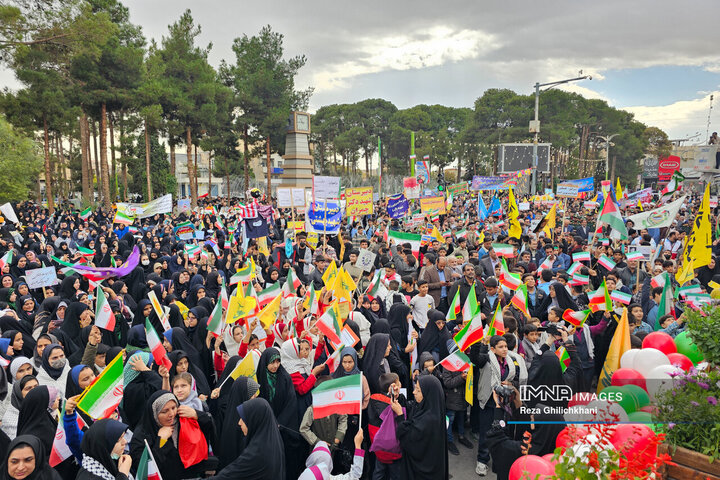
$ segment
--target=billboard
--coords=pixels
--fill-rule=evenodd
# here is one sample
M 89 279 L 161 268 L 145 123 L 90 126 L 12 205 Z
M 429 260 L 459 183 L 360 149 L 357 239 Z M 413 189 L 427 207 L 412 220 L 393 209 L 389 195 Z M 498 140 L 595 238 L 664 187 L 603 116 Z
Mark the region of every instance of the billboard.
M 671 156 L 664 158 L 659 160 L 659 182 L 668 182 L 672 176 L 674 172 L 680 169 L 680 157 L 671 155 Z
M 659 160 L 654 157 L 646 157 L 643 162 L 642 179 L 657 179 L 658 177 Z
M 499 146 L 498 159 L 498 173 L 508 173 L 526 169 L 532 167 L 533 163 L 533 144 L 529 143 L 513 143 L 511 144 L 502 144 Z M 538 173 L 550 174 L 550 154 L 551 144 L 547 143 L 538 144 Z

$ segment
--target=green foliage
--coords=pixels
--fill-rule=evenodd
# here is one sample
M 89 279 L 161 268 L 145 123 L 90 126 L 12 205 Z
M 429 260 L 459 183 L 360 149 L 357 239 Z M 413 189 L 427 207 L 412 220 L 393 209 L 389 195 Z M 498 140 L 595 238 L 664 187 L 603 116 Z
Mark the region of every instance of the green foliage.
M 0 116 L 0 152 L 4 152 L 0 156 L 0 171 L 4 173 L 0 177 L 0 203 L 26 200 L 30 191 L 35 185 L 42 166 L 42 159 L 38 154 L 33 139 L 20 135 L 4 117 Z
M 702 312 L 690 309 L 686 309 L 685 313 L 688 336 L 702 353 L 705 360 L 711 364 L 716 366 L 720 366 L 720 342 L 717 337 L 717 333 L 720 326 L 720 307 L 705 308 Z
M 174 193 L 176 190 L 176 178 L 170 174 L 170 166 L 165 148 L 158 140 L 157 133 L 150 136 L 150 156 L 152 177 L 151 180 L 154 197 L 158 197 L 167 193 Z M 147 190 L 146 161 L 144 138 L 137 138 L 136 146 L 133 151 L 134 155 L 128 160 L 128 170 L 131 177 L 128 182 L 128 186 L 131 193 L 135 193 L 142 194 L 145 199 L 148 199 Z
M 667 435 L 666 439 L 671 445 L 684 447 L 709 456 L 715 460 L 720 458 L 720 409 L 717 405 L 720 400 L 720 371 L 715 367 L 707 371 L 698 371 L 693 368 L 687 374 L 683 374 L 675 378 L 673 387 L 660 393 L 656 398 L 658 420 L 665 423 L 663 427 Z

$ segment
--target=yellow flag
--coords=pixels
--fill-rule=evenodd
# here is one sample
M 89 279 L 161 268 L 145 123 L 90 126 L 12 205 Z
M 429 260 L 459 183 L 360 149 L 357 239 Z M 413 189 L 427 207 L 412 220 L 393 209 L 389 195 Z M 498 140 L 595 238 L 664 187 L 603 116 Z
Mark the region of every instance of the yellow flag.
M 611 379 L 614 372 L 620 368 L 620 359 L 625 352 L 631 349 L 629 325 L 627 308 L 623 308 L 623 313 L 611 341 L 602 371 L 599 378 L 597 390 L 598 393 L 607 387 L 611 385 Z
M 640 200 L 638 200 L 638 205 L 637 203 L 638 208 L 642 211 L 640 212 L 644 212 L 644 209 L 643 208 Z
M 323 274 L 322 279 L 326 288 L 330 289 L 334 286 L 338 272 L 335 262 L 331 260 L 327 268 Z
M 256 380 L 256 355 L 250 351 L 249 351 L 242 361 L 238 362 L 236 366 L 231 372 L 229 376 L 236 380 L 241 376 L 250 377 Z
M 518 220 L 519 212 L 518 208 L 512 188 L 509 188 L 508 215 L 510 226 L 508 233 L 510 237 L 520 239 L 522 235 L 522 228 Z
M 226 317 L 226 323 L 231 324 L 249 315 L 254 312 L 257 306 L 257 300 L 251 296 L 241 296 L 233 295 L 229 301 Z
M 473 376 L 473 366 L 471 365 L 468 371 L 466 379 L 465 388 L 465 398 L 466 402 L 472 406 L 474 404 L 473 385 L 474 381 Z
M 693 261 L 691 258 L 690 261 L 683 264 L 681 269 L 675 275 L 676 279 L 680 286 L 682 286 L 687 282 L 694 278 L 694 268 Z
M 267 237 L 261 237 L 257 239 L 258 252 L 264 254 L 266 257 L 270 255 L 270 252 L 267 243 Z
M 175 300 L 175 305 L 177 305 L 180 311 L 180 312 L 184 319 L 187 319 L 187 315 L 189 311 L 189 308 L 181 302 L 177 300 Z
M 482 231 L 478 234 L 477 243 L 479 244 L 484 242 L 485 233 L 486 232 Z
M 277 295 L 274 299 L 261 310 L 258 314 L 258 318 L 260 322 L 264 328 L 268 328 L 275 323 L 280 310 L 280 306 L 282 295 Z
M 356 284 L 347 272 L 341 267 L 338 272 L 335 282 L 333 290 L 334 290 L 334 295 L 338 298 L 343 298 L 350 302 L 352 301 L 352 297 L 355 289 L 356 289 Z
M 710 183 L 708 183 L 703 198 L 700 208 L 693 223 L 692 234 L 688 238 L 688 242 L 683 257 L 684 262 L 691 260 L 693 268 L 699 268 L 708 265 L 711 259 L 712 243 L 711 212 L 709 203 L 710 197 Z
M 552 239 L 555 226 L 556 226 L 556 205 L 558 204 L 553 204 L 550 211 L 548 213 L 545 218 L 546 222 L 543 230 L 548 238 Z
M 444 238 L 440 233 L 436 226 L 434 226 L 432 231 L 430 235 L 439 242 L 442 243 L 446 243 L 445 239 Z
M 621 186 L 619 177 L 617 178 L 616 189 L 616 200 L 619 201 L 623 198 L 622 186 L 621 188 Z

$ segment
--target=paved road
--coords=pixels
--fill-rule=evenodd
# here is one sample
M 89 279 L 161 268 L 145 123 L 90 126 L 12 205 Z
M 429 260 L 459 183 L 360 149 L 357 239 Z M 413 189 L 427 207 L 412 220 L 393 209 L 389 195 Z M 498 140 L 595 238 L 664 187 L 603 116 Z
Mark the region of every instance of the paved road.
M 490 471 L 489 471 L 487 476 L 480 477 L 475 473 L 476 459 L 476 447 L 477 443 L 473 440 L 474 448 L 470 449 L 458 444 L 458 448 L 460 452 L 459 456 L 449 454 L 449 468 L 452 480 L 496 480 L 496 475 Z

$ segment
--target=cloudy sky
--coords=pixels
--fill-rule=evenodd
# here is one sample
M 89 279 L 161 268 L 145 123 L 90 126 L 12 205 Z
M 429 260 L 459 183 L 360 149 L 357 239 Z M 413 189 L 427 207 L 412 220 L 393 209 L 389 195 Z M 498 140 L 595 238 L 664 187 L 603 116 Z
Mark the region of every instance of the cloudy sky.
M 515 0 L 511 1 L 465 0 L 430 1 L 370 0 L 308 0 L 301 2 L 270 0 L 124 0 L 131 10 L 131 20 L 142 26 L 146 37 L 159 39 L 186 8 L 203 28 L 200 43 L 213 43 L 210 61 L 217 66 L 221 59 L 233 60 L 231 48 L 233 38 L 257 33 L 266 23 L 284 35 L 287 55 L 305 54 L 308 60 L 298 80 L 298 86 L 315 86 L 311 110 L 327 104 L 353 102 L 367 98 L 386 98 L 402 109 L 419 103 L 469 107 L 487 88 L 509 88 L 521 93 L 531 93 L 533 83 L 575 77 L 580 69 L 594 78 L 564 87 L 586 96 L 605 99 L 614 106 L 634 112 L 640 121 L 663 128 L 673 139 L 700 134 L 695 141 L 705 141 L 711 93 L 715 95 L 711 131 L 720 129 L 720 25 L 716 1 L 679 2 L 662 0 L 542 1 Z

